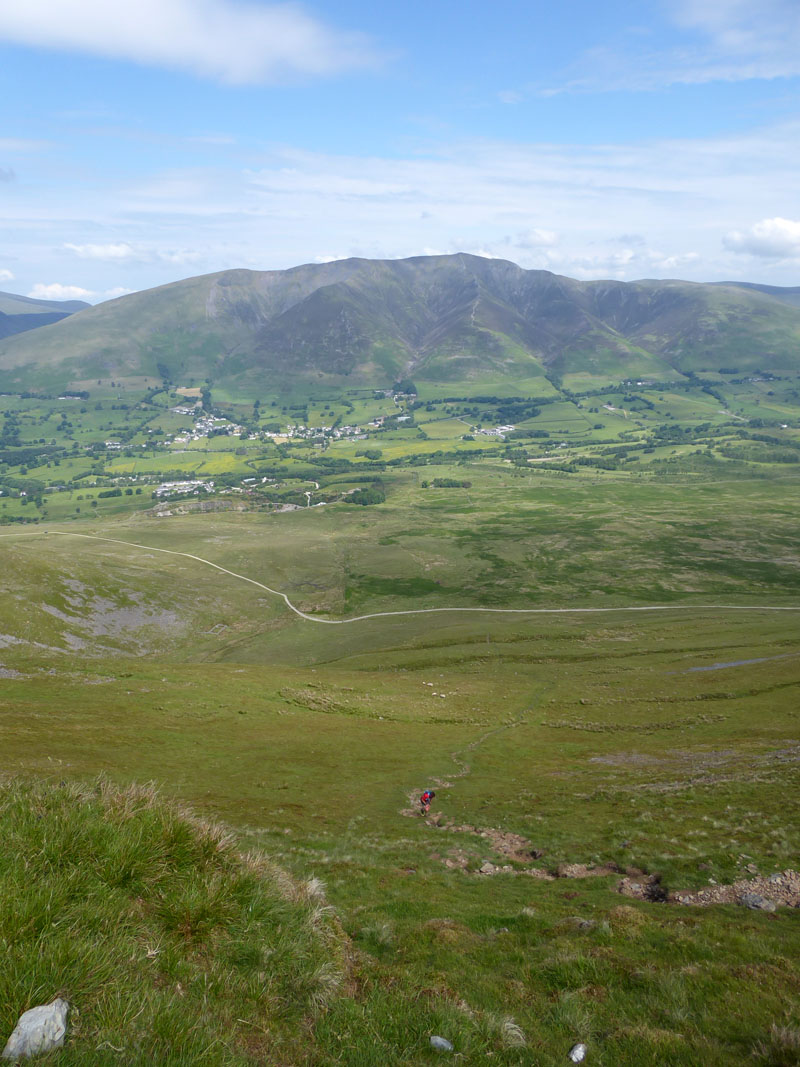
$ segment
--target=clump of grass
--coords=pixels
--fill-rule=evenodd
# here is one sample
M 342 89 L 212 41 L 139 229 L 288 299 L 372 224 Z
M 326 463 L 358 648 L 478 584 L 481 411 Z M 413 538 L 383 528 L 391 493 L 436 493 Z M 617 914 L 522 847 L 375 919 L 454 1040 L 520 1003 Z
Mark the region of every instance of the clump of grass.
M 282 1057 L 302 1039 L 303 1029 L 337 996 L 346 975 L 345 950 L 335 920 L 319 902 L 321 887 L 296 883 L 261 855 L 239 856 L 225 831 L 162 802 L 153 789 L 136 787 L 120 791 L 101 781 L 90 787 L 13 783 L 0 786 L 0 828 L 4 842 L 0 860 L 0 925 L 3 966 L 0 970 L 0 1045 L 24 1010 L 62 995 L 72 1006 L 71 1026 L 59 1064 L 85 1067 L 108 1062 L 112 1046 L 127 1065 L 244 1065 Z
M 629 905 L 619 905 L 611 910 L 609 914 L 609 921 L 615 933 L 630 937 L 635 937 L 639 935 L 643 927 L 647 926 L 649 919 L 642 911 Z
M 521 1048 L 525 1047 L 527 1043 L 525 1035 L 521 1027 L 510 1016 L 503 1019 L 500 1028 L 501 1042 L 504 1048 Z
M 757 1060 L 768 1064 L 772 1067 L 798 1067 L 800 1063 L 800 1029 L 791 1027 L 782 1027 L 772 1024 L 768 1037 L 757 1044 L 754 1050 L 754 1055 Z

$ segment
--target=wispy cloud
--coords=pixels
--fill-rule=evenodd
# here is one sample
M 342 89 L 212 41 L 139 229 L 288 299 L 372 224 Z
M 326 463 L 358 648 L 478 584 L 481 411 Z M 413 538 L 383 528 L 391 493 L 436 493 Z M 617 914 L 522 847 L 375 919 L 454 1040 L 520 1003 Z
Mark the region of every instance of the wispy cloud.
M 35 273 L 27 266 L 23 285 L 54 277 L 97 294 L 118 283 L 141 289 L 190 274 L 240 267 L 273 270 L 319 259 L 355 256 L 386 258 L 468 251 L 509 259 L 524 266 L 585 278 L 687 277 L 698 281 L 740 277 L 792 285 L 796 276 L 790 260 L 796 215 L 800 121 L 714 138 L 663 139 L 594 145 L 489 141 L 444 142 L 407 155 L 364 156 L 277 149 L 248 170 L 234 164 L 154 171 L 132 186 L 123 171 L 116 184 L 70 187 L 51 196 L 21 183 L 6 209 L 4 262 L 29 264 L 38 256 Z
M 592 92 L 614 90 L 652 90 L 668 86 L 783 78 L 800 75 L 800 4 L 795 0 L 762 0 L 758 5 L 749 0 L 668 0 L 665 6 L 670 36 L 677 37 L 669 46 L 650 45 L 638 35 L 597 44 L 579 56 L 556 84 L 524 87 L 521 93 L 546 97 L 568 92 Z
M 19 138 L 6 138 L 0 137 L 0 151 L 10 153 L 19 153 L 38 152 L 48 147 L 48 143 L 44 141 L 38 140 Z M 0 7 L 0 21 L 2 18 L 2 7 Z
M 0 269 L 0 282 L 5 283 L 14 280 L 14 276 L 13 272 L 7 269 Z
M 762 0 L 756 5 L 750 0 L 673 0 L 674 21 L 681 27 L 698 31 L 708 38 L 707 71 L 713 78 L 721 77 L 725 80 L 740 80 L 753 77 L 770 78 L 800 75 L 800 7 L 795 0 Z
M 135 249 L 131 245 L 124 243 L 94 244 L 85 244 L 79 245 L 68 243 L 64 244 L 65 249 L 84 259 L 94 259 L 106 261 L 123 261 L 138 257 Z
M 144 263 L 161 262 L 179 265 L 195 262 L 200 258 L 200 253 L 189 249 L 168 250 L 133 246 L 126 242 L 99 244 L 77 244 L 66 242 L 63 248 L 82 259 L 121 263 L 126 262 L 137 262 Z
M 140 0 L 135 4 L 116 4 L 101 0 L 27 0 L 23 4 L 0 3 L 0 38 L 19 44 L 78 52 L 180 70 L 234 85 L 278 82 L 289 78 L 326 76 L 379 63 L 378 51 L 363 33 L 340 31 L 323 23 L 294 4 L 261 4 L 231 0 Z

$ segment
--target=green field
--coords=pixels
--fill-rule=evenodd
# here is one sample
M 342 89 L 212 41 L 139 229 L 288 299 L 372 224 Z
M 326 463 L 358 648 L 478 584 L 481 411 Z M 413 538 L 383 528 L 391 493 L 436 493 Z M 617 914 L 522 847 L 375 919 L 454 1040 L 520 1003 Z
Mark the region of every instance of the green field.
M 353 390 L 263 400 L 257 418 L 241 398 L 214 395 L 214 411 L 245 427 L 245 437 L 217 434 L 178 447 L 163 439 L 180 425 L 175 391 L 86 383 L 89 400 L 2 397 L 0 665 L 0 771 L 10 790 L 0 809 L 22 843 L 27 781 L 76 783 L 114 808 L 113 787 L 153 781 L 163 794 L 230 828 L 237 849 L 261 849 L 299 884 L 323 881 L 335 937 L 318 943 L 302 909 L 285 914 L 292 994 L 240 927 L 241 884 L 203 936 L 164 927 L 165 978 L 146 982 L 146 1011 L 137 1019 L 130 941 L 115 947 L 116 1005 L 90 969 L 106 966 L 87 950 L 85 967 L 58 929 L 43 928 L 0 983 L 4 1027 L 20 999 L 66 995 L 81 1011 L 64 1063 L 287 1064 L 428 1064 L 432 1033 L 449 1038 L 463 1063 L 559 1065 L 577 1041 L 588 1043 L 587 1062 L 606 1066 L 796 1064 L 800 1037 L 800 909 L 751 910 L 731 900 L 702 906 L 678 903 L 683 895 L 798 869 L 798 692 L 800 688 L 800 412 L 792 403 L 798 379 L 736 383 L 719 379 L 559 394 L 546 379 L 471 392 L 422 384 L 417 402 Z M 412 418 L 353 439 L 267 438 L 263 426 L 349 424 L 399 412 Z M 505 441 L 469 432 L 511 410 L 523 415 Z M 153 497 L 161 482 L 214 478 L 214 490 Z M 647 900 L 620 894 L 624 878 L 663 890 Z M 434 820 L 420 819 L 415 798 L 435 787 Z M 169 1042 L 153 1030 L 156 1007 L 172 1018 Z M 6 851 L 0 885 L 22 877 Z M 234 1036 L 217 1042 L 210 1004 Z M 127 921 L 121 927 L 136 942 L 155 933 Z M 66 819 L 61 795 L 35 802 Z M 320 994 L 326 951 L 337 981 Z M 374 491 L 381 502 L 357 507 L 352 491 Z M 189 1005 L 201 1019 L 181 1046 Z M 162 892 L 162 881 L 143 877 L 141 894 Z M 68 909 L 81 902 L 54 882 Z

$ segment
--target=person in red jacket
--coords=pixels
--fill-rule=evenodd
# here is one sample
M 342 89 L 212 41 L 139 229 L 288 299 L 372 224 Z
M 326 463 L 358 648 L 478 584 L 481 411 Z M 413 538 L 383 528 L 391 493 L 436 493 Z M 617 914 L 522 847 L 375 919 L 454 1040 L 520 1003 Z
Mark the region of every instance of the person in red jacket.
M 436 795 L 433 790 L 427 790 L 420 796 L 421 814 L 424 817 L 429 813 L 431 801 Z

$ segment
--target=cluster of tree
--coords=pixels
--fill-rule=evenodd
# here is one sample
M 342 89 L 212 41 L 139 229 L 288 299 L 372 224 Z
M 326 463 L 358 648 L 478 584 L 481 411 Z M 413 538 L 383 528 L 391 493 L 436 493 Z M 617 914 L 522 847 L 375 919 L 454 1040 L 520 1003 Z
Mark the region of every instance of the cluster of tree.
M 365 506 L 383 503 L 386 498 L 382 481 L 369 488 L 360 488 L 356 490 L 346 498 L 349 503 Z
M 44 446 L 39 445 L 30 447 L 6 448 L 0 447 L 0 461 L 10 466 L 26 466 L 37 465 L 56 455 L 63 455 L 63 450 L 56 446 Z M 0 446 L 6 443 L 0 440 Z
M 433 482 L 421 481 L 421 487 L 424 488 L 431 486 L 435 488 L 470 488 L 473 482 L 466 480 L 461 480 L 449 478 L 436 478 L 431 481 Z
M 507 440 L 528 439 L 542 439 L 551 437 L 548 431 L 537 429 L 518 429 L 507 433 Z
M 608 470 L 614 470 L 618 469 L 619 460 L 627 457 L 625 453 L 616 459 L 608 456 L 586 456 L 578 457 L 575 461 L 578 465 Z
M 743 443 L 741 444 L 721 445 L 719 449 L 720 453 L 728 458 L 739 459 L 759 463 L 800 463 L 800 452 L 792 448 L 783 448 L 764 446 L 749 447 Z
M 622 397 L 622 404 L 626 405 L 631 408 L 639 409 L 644 408 L 650 410 L 654 410 L 655 404 L 647 398 L 637 394 L 627 394 Z
M 383 484 L 383 478 L 379 475 L 364 475 L 359 472 L 357 481 L 366 484 Z M 344 483 L 344 484 L 351 483 L 353 479 L 347 478 L 330 478 L 321 483 L 326 486 L 331 486 Z

